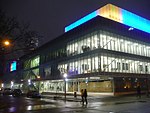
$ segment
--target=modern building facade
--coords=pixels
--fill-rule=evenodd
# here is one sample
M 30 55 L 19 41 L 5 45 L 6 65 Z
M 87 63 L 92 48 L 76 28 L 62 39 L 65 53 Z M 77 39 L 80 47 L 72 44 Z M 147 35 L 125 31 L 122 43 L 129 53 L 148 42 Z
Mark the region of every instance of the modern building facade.
M 88 92 L 96 93 L 111 94 L 113 95 L 134 93 L 136 92 L 136 88 L 139 84 L 144 92 L 149 90 L 150 64 L 150 21 L 118 7 L 111 4 L 107 4 L 107 5 L 99 9 L 84 17 L 70 25 L 65 28 L 65 33 L 62 35 L 42 46 L 30 54 L 24 56 L 20 58 L 17 62 L 17 66 L 16 70 L 11 71 L 7 70 L 6 76 L 4 88 L 9 86 L 13 88 L 18 87 L 26 91 L 32 89 L 36 88 L 41 92 L 64 92 L 66 84 L 66 92 L 80 92 L 80 90 L 86 88 Z M 68 74 L 66 78 L 64 78 L 64 74 Z

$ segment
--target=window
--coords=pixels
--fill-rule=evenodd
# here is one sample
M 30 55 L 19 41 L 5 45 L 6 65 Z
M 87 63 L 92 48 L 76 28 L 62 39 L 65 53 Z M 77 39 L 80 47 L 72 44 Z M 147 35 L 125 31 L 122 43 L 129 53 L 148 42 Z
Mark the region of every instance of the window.
M 120 62 L 117 62 L 117 69 L 120 70 L 121 68 Z
M 139 70 L 142 71 L 143 71 L 143 66 L 141 65 L 139 65 Z
M 45 74 L 45 77 L 47 77 L 51 75 L 51 67 L 46 67 L 44 70 Z
M 31 67 L 34 67 L 39 66 L 40 57 L 38 56 L 39 57 L 35 57 L 35 58 L 31 60 Z
M 145 67 L 145 71 L 147 74 L 148 70 L 148 67 L 146 65 Z
M 122 63 L 122 70 L 129 70 L 129 64 L 125 63 Z

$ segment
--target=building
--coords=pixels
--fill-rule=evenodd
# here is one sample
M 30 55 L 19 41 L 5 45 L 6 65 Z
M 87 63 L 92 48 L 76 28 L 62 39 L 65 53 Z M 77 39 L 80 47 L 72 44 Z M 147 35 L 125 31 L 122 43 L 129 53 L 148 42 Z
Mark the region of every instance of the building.
M 88 92 L 100 93 L 117 95 L 118 94 L 127 94 L 136 92 L 136 88 L 139 84 L 144 92 L 149 89 L 150 63 L 150 21 L 126 10 L 120 8 L 111 4 L 107 4 L 107 5 L 95 11 L 75 22 L 65 28 L 65 33 L 62 35 L 42 46 L 30 54 L 26 55 L 22 57 L 14 64 L 14 62 L 12 63 L 11 68 L 16 67 L 13 71 L 7 70 L 5 82 L 9 83 L 3 86 L 5 87 L 19 87 L 22 89 L 27 90 L 36 88 L 41 92 L 64 92 L 66 85 L 66 92 L 80 92 L 80 90 L 86 88 Z M 67 74 L 67 77 L 64 77 L 64 74 Z

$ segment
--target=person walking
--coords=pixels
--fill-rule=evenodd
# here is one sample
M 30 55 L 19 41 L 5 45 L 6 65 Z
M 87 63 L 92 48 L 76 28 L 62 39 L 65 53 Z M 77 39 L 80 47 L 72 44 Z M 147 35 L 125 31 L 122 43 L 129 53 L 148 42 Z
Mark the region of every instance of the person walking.
M 84 100 L 86 102 L 86 106 L 88 104 L 87 99 L 87 90 L 85 89 L 83 94 Z
M 141 88 L 139 84 L 137 87 L 137 97 L 140 98 L 141 98 Z
M 83 105 L 84 103 L 84 96 L 83 98 L 84 94 L 84 92 L 82 88 L 81 91 L 81 101 Z

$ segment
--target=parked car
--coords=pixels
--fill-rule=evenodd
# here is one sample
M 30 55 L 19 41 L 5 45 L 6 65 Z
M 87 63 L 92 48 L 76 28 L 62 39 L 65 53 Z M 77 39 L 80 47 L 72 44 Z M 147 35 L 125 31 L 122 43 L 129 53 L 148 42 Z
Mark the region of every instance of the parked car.
M 22 93 L 21 89 L 14 89 L 12 93 L 13 98 L 14 97 L 17 97 L 22 95 Z
M 27 97 L 34 98 L 41 98 L 41 96 L 39 92 L 37 91 L 28 91 L 27 93 Z
M 12 93 L 12 92 L 11 88 L 4 88 L 2 92 L 3 95 L 11 95 Z

